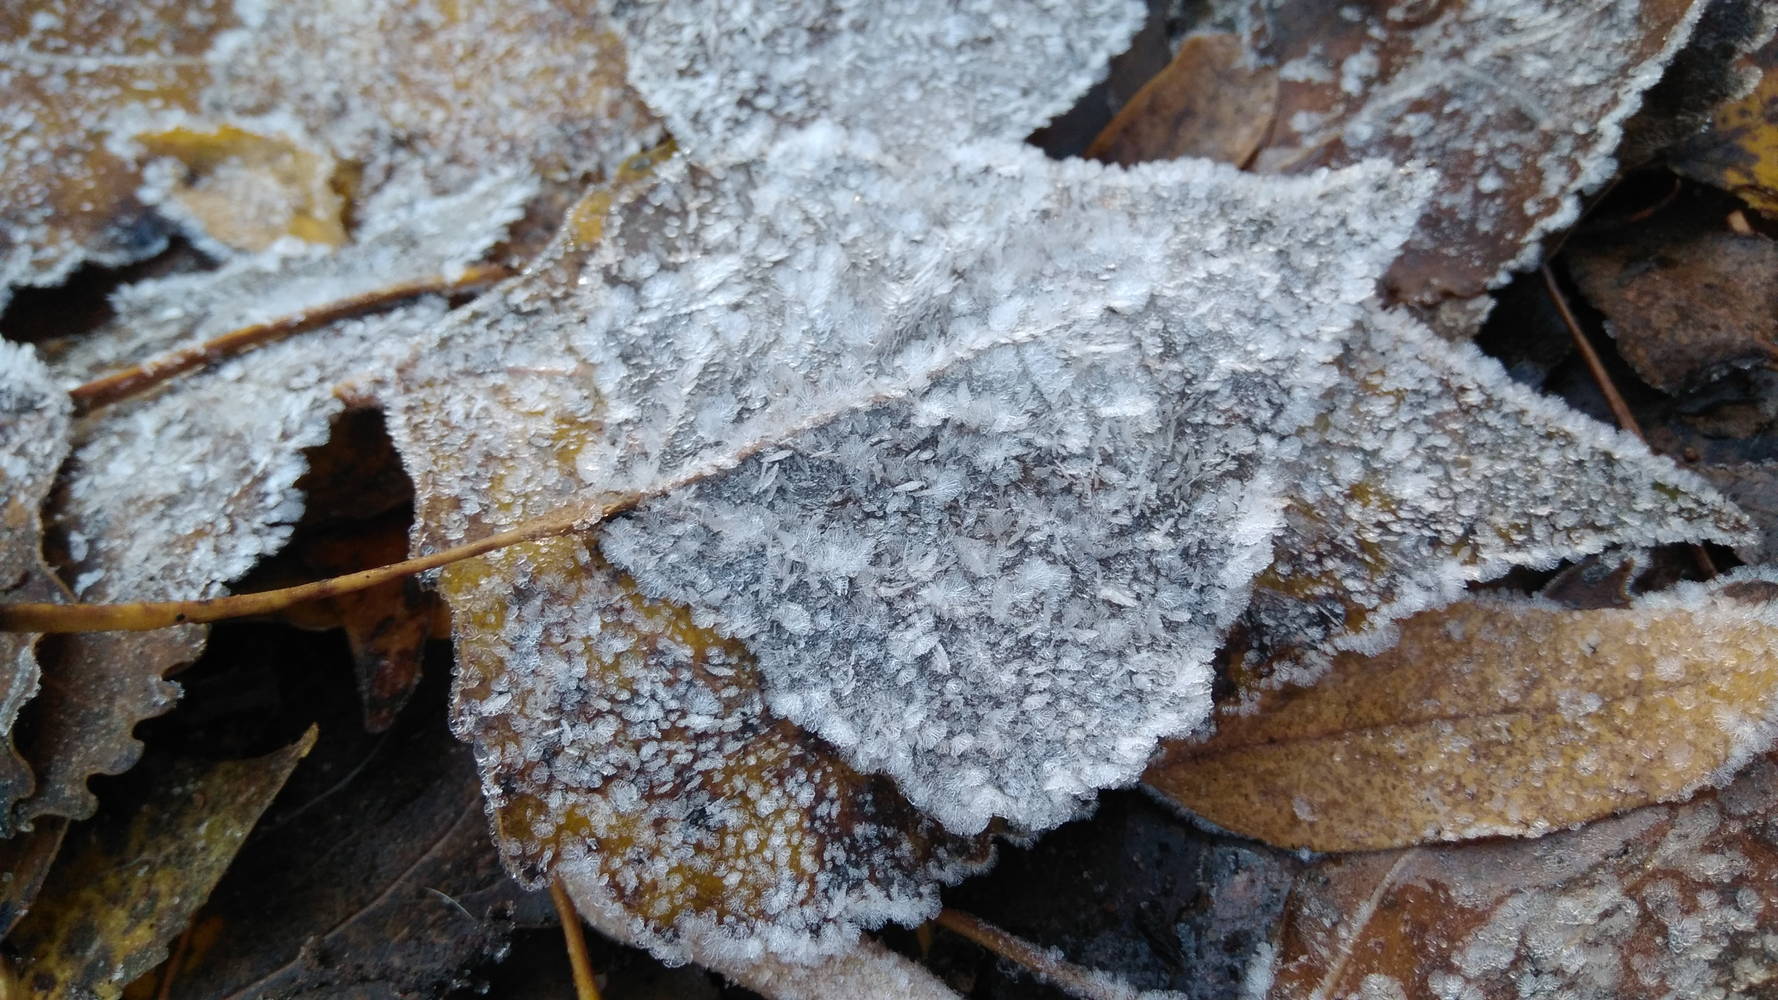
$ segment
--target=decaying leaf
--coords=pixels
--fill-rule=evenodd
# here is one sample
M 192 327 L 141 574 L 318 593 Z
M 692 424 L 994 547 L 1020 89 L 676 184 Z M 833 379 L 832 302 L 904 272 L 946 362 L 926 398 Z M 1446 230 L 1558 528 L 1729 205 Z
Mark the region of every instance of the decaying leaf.
M 532 916 L 526 893 L 507 876 L 490 841 L 473 757 L 442 723 L 445 687 L 442 674 L 418 693 L 415 703 L 383 734 L 367 735 L 357 725 L 359 710 L 344 669 L 329 672 L 318 744 L 266 813 L 193 924 L 193 943 L 177 971 L 177 997 L 378 999 L 396 996 L 434 996 L 463 982 L 467 972 L 503 951 L 515 920 Z
M 1699 472 L 1749 515 L 1758 530 L 1758 536 L 1736 546 L 1736 554 L 1745 562 L 1751 564 L 1778 564 L 1778 461 L 1748 461 L 1734 464 L 1700 466 Z
M 0 341 L 0 598 L 11 601 L 59 601 L 65 594 L 55 575 L 43 562 L 40 510 L 69 447 L 71 407 L 31 348 Z M 32 793 L 36 780 L 12 741 L 12 731 L 23 705 L 38 692 L 40 672 L 35 650 L 39 636 L 29 633 L 0 633 L 0 733 L 6 734 L 0 741 L 0 837 L 15 832 L 10 821 L 13 804 Z
M 1140 162 L 1196 156 L 1240 165 L 1247 162 L 1258 150 L 1271 129 L 1278 90 L 1277 73 L 1271 68 L 1246 66 L 1248 54 L 1241 38 L 1231 34 L 1189 36 L 1182 42 L 1172 61 L 1129 100 L 1086 151 L 1086 157 L 1127 166 Z
M 1677 217 L 1574 243 L 1567 248 L 1568 268 L 1590 303 L 1604 314 L 1619 353 L 1648 385 L 1674 395 L 1695 391 L 1733 372 L 1768 363 L 1778 355 L 1778 245 L 1764 236 L 1735 234 L 1719 227 L 1714 218 L 1698 225 L 1695 210 Z
M 1683 174 L 1736 193 L 1752 207 L 1768 215 L 1778 215 L 1778 127 L 1773 124 L 1774 109 L 1778 109 L 1778 39 L 1773 39 L 1751 54 L 1748 61 L 1761 73 L 1758 84 L 1747 94 L 1719 106 L 1709 128 L 1676 149 L 1671 157 L 1674 168 Z
M 253 760 L 220 762 L 158 760 L 139 769 L 132 777 L 131 794 L 122 795 L 92 822 L 73 831 L 34 906 L 9 939 L 29 961 L 21 978 L 34 997 L 118 999 L 128 983 L 166 958 L 168 944 L 188 925 L 260 816 L 315 740 L 313 729 L 293 746 Z
M 1537 260 L 1542 237 L 1572 222 L 1579 210 L 1575 194 L 1608 180 L 1622 124 L 1686 38 L 1704 5 L 1703 0 L 1625 0 L 1600 4 L 1545 0 L 1403 4 L 1388 0 L 1335 4 L 1289 0 L 1253 0 L 1247 9 L 1251 45 L 1279 71 L 1280 87 L 1276 126 L 1255 164 L 1260 170 L 1298 170 L 1380 156 L 1430 164 L 1441 177 L 1439 188 L 1384 283 L 1392 296 L 1421 305 L 1478 295 Z
M 1778 764 L 1763 756 L 1730 785 L 1683 805 L 1650 807 L 1536 840 L 1361 854 L 1323 861 L 1298 878 L 1268 1000 L 1325 1000 L 1336 997 L 1422 997 L 1500 1000 L 1534 995 L 1589 1000 L 1663 1000 L 1677 996 L 1753 1000 L 1770 996 L 1778 973 L 1772 942 L 1778 927 L 1778 850 L 1773 841 L 1772 815 L 1778 807 Z
M 1575 611 L 1537 602 L 1476 599 L 1406 620 L 1395 646 L 1370 658 L 1347 654 L 1314 686 L 1264 697 L 1254 713 L 1222 715 L 1215 735 L 1204 742 L 1175 744 L 1144 776 L 1149 785 L 1219 826 L 1285 847 L 1330 851 L 1361 850 L 1500 835 L 1537 835 L 1651 802 L 1678 800 L 1710 782 L 1721 783 L 1770 744 L 1778 716 L 1778 587 L 1771 572 L 1740 571 L 1707 584 L 1689 584 L 1642 599 L 1634 608 Z

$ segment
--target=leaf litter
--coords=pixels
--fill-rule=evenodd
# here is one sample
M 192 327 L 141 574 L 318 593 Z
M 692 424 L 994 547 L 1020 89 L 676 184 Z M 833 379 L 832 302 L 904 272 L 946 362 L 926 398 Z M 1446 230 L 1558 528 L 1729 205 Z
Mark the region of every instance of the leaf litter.
M 534 882 L 556 873 L 590 918 L 673 958 L 764 976 L 763 953 L 877 968 L 897 961 L 853 943 L 858 928 L 935 911 L 937 885 L 981 866 L 988 833 L 1037 831 L 1075 815 L 1100 787 L 1129 782 L 1160 739 L 1206 722 L 1212 658 L 1224 632 L 1242 615 L 1273 649 L 1322 665 L 1341 648 L 1387 645 L 1391 621 L 1457 597 L 1464 583 L 1614 545 L 1741 538 L 1746 522 L 1699 481 L 1505 382 L 1491 363 L 1454 351 L 1368 300 L 1437 180 L 1372 160 L 1298 179 L 1253 178 L 1195 161 L 1123 169 L 1046 161 L 1015 141 L 1070 102 L 1137 25 L 1137 11 L 1116 3 L 1031 11 L 1018 18 L 978 5 L 933 17 L 864 5 L 615 9 L 613 34 L 562 32 L 605 122 L 561 160 L 531 159 L 546 193 L 566 190 L 560 163 L 601 160 L 607 172 L 657 133 L 621 75 L 668 125 L 681 151 L 635 162 L 615 187 L 589 195 L 528 272 L 470 306 L 447 314 L 436 302 L 347 322 L 168 384 L 88 419 L 83 434 L 120 443 L 63 489 L 86 597 L 215 593 L 288 537 L 300 449 L 348 402 L 384 404 L 418 488 L 416 544 L 443 546 L 593 498 L 639 493 L 646 498 L 593 545 L 571 537 L 445 569 L 460 658 L 454 725 L 476 748 L 498 837 L 516 873 Z M 212 233 L 221 269 L 126 293 L 149 303 L 128 325 L 147 336 L 85 375 L 225 329 L 260 297 L 315 303 L 356 279 L 387 286 L 387 265 L 353 268 L 378 228 L 526 159 L 524 137 L 466 163 L 467 138 L 397 86 L 380 122 L 334 117 L 309 89 L 260 79 L 208 91 L 201 112 L 143 114 L 117 135 L 158 136 L 183 158 L 148 173 L 150 198 L 195 234 L 239 221 L 202 209 L 231 154 L 249 182 L 289 186 L 275 155 L 254 152 L 328 146 L 328 183 L 354 187 L 358 226 L 342 250 L 275 241 L 256 255 Z M 159 539 L 96 488 L 103 471 L 131 467 L 165 427 L 255 392 L 249 426 L 263 437 L 230 464 L 256 471 L 258 488 L 210 508 L 234 522 L 151 555 L 145 584 L 131 588 L 129 559 Z M 1696 13 L 1665 7 L 1633 30 L 1616 7 L 1600 22 L 1607 51 L 1564 83 L 1608 98 L 1598 136 L 1565 144 L 1538 180 L 1556 208 L 1541 209 L 1506 245 L 1523 258 L 1578 185 L 1602 178 L 1612 130 Z M 478 258 L 508 225 L 522 226 L 521 172 L 452 266 Z M 321 24 L 275 12 L 215 51 L 245 52 Z M 144 511 L 228 484 L 136 478 Z M 213 320 L 179 309 L 145 320 L 178 287 L 217 296 Z M 392 135 L 445 135 L 411 162 L 375 161 Z M 414 37 L 427 65 L 491 26 Z M 1552 46 L 1560 31 L 1508 38 L 1502 61 L 1534 62 L 1531 43 Z M 1418 41 L 1448 55 L 1465 47 L 1456 20 Z M 1513 10 L 1542 31 L 1564 16 L 1527 2 Z M 275 275 L 314 268 L 314 298 Z M 380 76 L 313 93 L 376 93 Z M 1464 474 L 1484 481 L 1485 499 L 1447 486 Z M 231 117 L 268 141 L 224 140 Z M 1270 586 L 1294 611 L 1248 599 Z M 344 161 L 373 163 L 359 180 L 338 171 Z

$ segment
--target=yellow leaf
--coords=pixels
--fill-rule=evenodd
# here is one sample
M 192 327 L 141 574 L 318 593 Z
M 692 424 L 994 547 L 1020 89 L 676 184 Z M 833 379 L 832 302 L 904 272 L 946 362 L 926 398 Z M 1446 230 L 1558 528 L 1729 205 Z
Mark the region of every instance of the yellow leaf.
M 1151 787 L 1219 826 L 1283 846 L 1328 851 L 1362 850 L 1498 835 L 1537 835 L 1652 802 L 1677 800 L 1731 771 L 1769 743 L 1778 690 L 1778 589 L 1771 575 L 1744 574 L 1647 598 L 1634 608 L 1575 611 L 1526 601 L 1474 600 L 1407 619 L 1396 647 L 1372 657 L 1343 653 L 1330 674 L 1312 687 L 1268 693 L 1252 715 L 1225 715 L 1209 741 L 1172 744 L 1144 777 Z
M 1751 57 L 1764 74 L 1751 92 L 1718 108 L 1708 129 L 1678 150 L 1673 159 L 1674 168 L 1681 173 L 1735 193 L 1756 210 L 1778 218 L 1778 42 L 1772 42 Z

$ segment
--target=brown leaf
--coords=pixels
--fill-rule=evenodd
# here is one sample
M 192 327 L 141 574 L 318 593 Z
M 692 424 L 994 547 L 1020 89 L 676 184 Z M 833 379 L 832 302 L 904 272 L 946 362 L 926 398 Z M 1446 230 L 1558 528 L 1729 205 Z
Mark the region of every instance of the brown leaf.
M 1652 806 L 1543 839 L 1363 854 L 1323 861 L 1298 877 L 1268 1000 L 1388 997 L 1456 997 L 1465 1000 L 1507 1000 L 1532 994 L 1576 1000 L 1664 1000 L 1675 996 L 1749 1000 L 1770 997 L 1778 972 L 1770 942 L 1778 927 L 1778 847 L 1772 822 L 1778 805 L 1778 763 L 1764 756 L 1730 785 L 1682 805 Z
M 1643 599 L 1635 609 L 1566 610 L 1535 602 L 1477 599 L 1406 620 L 1396 646 L 1372 657 L 1343 653 L 1330 674 L 1312 687 L 1266 694 L 1252 715 L 1223 714 L 1216 735 L 1201 743 L 1174 742 L 1144 777 L 1150 786 L 1221 827 L 1282 846 L 1328 851 L 1361 850 L 1488 836 L 1541 834 L 1651 802 L 1675 800 L 1732 771 L 1769 744 L 1778 702 L 1778 591 L 1771 574 L 1744 571 L 1706 585 L 1692 584 Z
M 1351 163 L 1370 156 L 1432 164 L 1442 176 L 1441 188 L 1383 284 L 1394 297 L 1421 305 L 1478 295 L 1536 259 L 1538 240 L 1573 219 L 1573 191 L 1604 181 L 1621 124 L 1689 31 L 1694 0 L 1645 0 L 1605 4 L 1490 5 L 1471 1 L 1403 4 L 1390 0 L 1337 4 L 1291 0 L 1254 0 L 1252 39 L 1258 53 L 1281 70 L 1276 128 L 1255 164 L 1261 170 L 1300 170 Z
M 1248 56 L 1240 38 L 1231 34 L 1193 35 L 1184 40 L 1171 62 L 1130 99 L 1087 149 L 1086 157 L 1127 166 L 1138 162 L 1196 156 L 1240 165 L 1258 150 L 1271 127 L 1278 91 L 1276 70 L 1248 65 Z
M 169 942 L 185 928 L 295 766 L 315 742 L 313 729 L 294 745 L 257 759 L 213 763 L 159 758 L 133 775 L 129 788 L 90 823 L 73 831 L 35 904 L 10 938 L 29 963 L 21 977 L 34 996 L 118 999 L 127 983 L 165 959 Z
M 344 670 L 334 670 L 322 681 L 321 740 L 270 809 L 206 904 L 191 954 L 178 971 L 176 996 L 191 998 L 325 997 L 337 1000 L 436 995 L 503 949 L 515 917 L 537 918 L 549 904 L 533 905 L 502 869 L 489 836 L 472 755 L 440 722 L 446 685 L 442 672 L 417 695 L 419 702 L 382 735 L 366 735 L 356 723 L 359 711 Z
M 1769 461 L 1747 461 L 1730 464 L 1699 466 L 1699 472 L 1750 516 L 1759 532 L 1757 539 L 1735 548 L 1736 555 L 1747 564 L 1765 564 L 1778 562 L 1778 462 Z
M 1762 74 L 1752 91 L 1719 107 L 1709 127 L 1674 151 L 1670 161 L 1677 172 L 1736 193 L 1752 207 L 1769 216 L 1778 217 L 1778 38 L 1773 38 L 1747 59 Z
M 1675 396 L 1698 389 L 1734 371 L 1765 364 L 1778 355 L 1778 244 L 1763 236 L 1734 234 L 1709 223 L 1700 225 L 1694 211 L 1658 223 L 1635 227 L 1619 237 L 1571 243 L 1566 255 L 1572 275 L 1590 302 L 1604 314 L 1621 355 L 1647 384 Z

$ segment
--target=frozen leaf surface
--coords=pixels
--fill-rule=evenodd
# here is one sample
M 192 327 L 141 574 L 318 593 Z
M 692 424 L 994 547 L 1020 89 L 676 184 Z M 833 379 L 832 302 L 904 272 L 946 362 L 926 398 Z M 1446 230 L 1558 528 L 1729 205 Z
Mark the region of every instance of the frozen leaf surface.
M 1623 0 L 1580 4 L 1559 0 L 1466 0 L 1457 3 L 1405 4 L 1384 0 L 1347 4 L 1255 0 L 1246 12 L 1255 49 L 1279 68 L 1280 95 L 1275 132 L 1256 164 L 1262 170 L 1292 170 L 1375 157 L 1430 164 L 1443 178 L 1386 282 L 1390 293 L 1419 304 L 1480 294 L 1537 259 L 1541 238 L 1572 222 L 1579 208 L 1574 192 L 1594 188 L 1609 178 L 1622 124 L 1687 37 L 1704 4 L 1699 0 Z
M 57 389 L 49 372 L 30 348 L 0 341 L 0 499 L 0 595 L 7 601 L 58 601 L 65 592 L 52 571 L 43 563 L 40 510 L 69 447 L 71 408 L 66 396 Z M 39 636 L 29 633 L 0 633 L 0 752 L 0 830 L 11 831 L 10 812 L 14 803 L 33 791 L 34 777 L 12 743 L 13 727 L 25 702 L 38 692 L 40 673 L 35 650 Z
M 30 0 L 0 9 L 0 137 L 0 306 L 16 284 L 53 284 L 86 260 L 115 265 L 146 255 L 162 245 L 164 228 L 149 222 L 134 194 L 140 179 L 135 167 L 112 154 L 105 146 L 112 117 L 130 107 L 165 113 L 194 107 L 207 76 L 204 55 L 219 34 L 235 23 L 223 0 L 90 3 L 79 0 Z
M 1337 364 L 1343 376 L 1327 398 L 1326 415 L 1305 431 L 1289 474 L 1289 497 L 1272 564 L 1255 582 L 1254 599 L 1243 615 L 1239 665 L 1244 673 L 1300 682 L 1310 680 L 1339 649 L 1376 650 L 1391 642 L 1390 622 L 1456 600 L 1468 583 L 1495 578 L 1514 565 L 1542 569 L 1613 546 L 1636 547 L 1686 540 L 1744 541 L 1749 523 L 1704 481 L 1651 454 L 1638 442 L 1518 385 L 1494 362 L 1470 347 L 1453 347 L 1407 316 L 1373 308 Z
M 1477 599 L 1404 621 L 1399 642 L 1376 657 L 1342 656 L 1330 674 L 1311 687 L 1271 695 L 1250 715 L 1224 715 L 1214 736 L 1199 744 L 1177 744 L 1147 772 L 1146 782 L 1219 826 L 1282 846 L 1326 851 L 1359 850 L 1498 835 L 1536 835 L 1651 802 L 1680 799 L 1709 782 L 1721 783 L 1770 745 L 1778 718 L 1778 587 L 1771 572 L 1742 570 L 1707 584 L 1686 584 L 1625 609 L 1569 610 L 1540 602 Z
M 1543 995 L 1588 1000 L 1664 1000 L 1675 996 L 1752 1000 L 1769 996 L 1778 972 L 1771 939 L 1778 926 L 1778 855 L 1770 819 L 1778 805 L 1778 766 L 1763 756 L 1732 783 L 1683 805 L 1650 807 L 1536 840 L 1360 854 L 1323 861 L 1298 877 L 1268 1000 L 1323 1000 L 1334 997 L 1424 997 L 1501 1000 Z
M 326 441 L 331 419 L 423 341 L 445 312 L 441 303 L 424 301 L 379 315 L 334 323 L 169 382 L 150 395 L 103 408 L 77 422 L 73 452 L 53 499 L 53 513 L 68 542 L 72 587 L 87 600 L 130 600 L 216 594 L 287 540 L 302 511 L 303 449 Z M 436 277 L 480 256 L 505 231 L 534 185 L 509 175 L 402 211 L 381 213 L 381 223 L 350 247 L 240 258 L 213 272 L 146 281 L 119 292 L 117 322 L 59 358 L 57 375 L 71 385 L 116 365 L 140 362 L 227 331 L 394 282 Z M 88 815 L 94 804 L 84 782 L 93 773 L 116 773 L 132 765 L 141 746 L 130 733 L 137 722 L 167 709 L 177 692 L 160 678 L 198 655 L 204 642 L 201 628 L 148 633 L 94 633 L 70 637 L 62 648 L 59 682 L 34 708 L 28 757 L 39 767 L 40 789 L 23 814 Z

